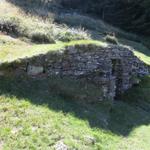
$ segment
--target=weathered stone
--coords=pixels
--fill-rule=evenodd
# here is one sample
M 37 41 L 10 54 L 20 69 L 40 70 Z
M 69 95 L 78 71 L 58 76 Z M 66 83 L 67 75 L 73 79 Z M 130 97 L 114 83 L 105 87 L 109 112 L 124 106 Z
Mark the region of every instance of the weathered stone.
M 30 65 L 27 67 L 27 71 L 28 75 L 37 75 L 41 73 L 43 73 L 44 69 L 42 66 L 36 66 Z
M 64 141 L 58 141 L 54 146 L 55 150 L 68 150 L 68 147 L 62 142 Z
M 89 144 L 94 145 L 96 143 L 96 139 L 94 137 L 90 136 L 86 136 L 84 137 L 86 144 Z
M 149 68 L 135 56 L 131 49 L 126 47 L 118 46 L 113 46 L 113 45 L 106 47 L 101 47 L 93 45 L 81 45 L 75 46 L 66 47 L 66 49 L 56 52 L 49 53 L 45 55 L 37 56 L 23 60 L 20 66 L 18 64 L 15 68 L 15 70 L 20 69 L 25 66 L 27 67 L 27 73 L 30 75 L 36 75 L 45 72 L 50 76 L 51 75 L 63 76 L 67 76 L 75 78 L 84 78 L 98 86 L 101 91 L 103 91 L 103 95 L 100 99 L 106 98 L 107 99 L 112 99 L 117 96 L 121 94 L 131 87 L 135 84 L 138 84 L 138 80 L 133 79 L 133 76 L 138 77 L 136 78 L 149 74 Z M 0 72 L 1 76 L 3 72 Z

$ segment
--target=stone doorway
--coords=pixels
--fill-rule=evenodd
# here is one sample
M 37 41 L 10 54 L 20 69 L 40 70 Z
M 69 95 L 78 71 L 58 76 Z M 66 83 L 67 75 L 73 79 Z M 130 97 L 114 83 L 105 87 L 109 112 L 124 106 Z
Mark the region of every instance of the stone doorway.
M 115 78 L 116 87 L 115 92 L 116 94 L 115 99 L 118 99 L 120 96 L 122 92 L 122 90 L 123 84 L 122 86 L 123 82 L 123 68 L 122 63 L 120 59 L 112 59 L 112 76 L 116 77 Z

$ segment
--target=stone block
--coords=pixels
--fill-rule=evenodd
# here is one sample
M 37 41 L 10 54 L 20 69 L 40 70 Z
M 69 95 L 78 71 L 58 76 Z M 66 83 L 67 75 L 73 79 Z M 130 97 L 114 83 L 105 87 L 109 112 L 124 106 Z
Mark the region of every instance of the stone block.
M 44 68 L 41 66 L 37 66 L 29 65 L 27 68 L 27 74 L 30 75 L 36 75 L 40 74 L 44 72 Z

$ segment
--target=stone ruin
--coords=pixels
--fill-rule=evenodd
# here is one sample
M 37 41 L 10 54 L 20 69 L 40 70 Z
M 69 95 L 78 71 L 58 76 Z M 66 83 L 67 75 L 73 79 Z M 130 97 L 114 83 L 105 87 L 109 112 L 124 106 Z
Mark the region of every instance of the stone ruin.
M 69 46 L 62 50 L 51 52 L 46 53 L 48 54 L 43 54 L 30 58 L 22 59 L 20 63 L 12 63 L 14 70 L 18 72 L 23 72 L 33 76 L 40 74 L 45 74 L 49 76 L 53 75 L 62 76 L 62 77 L 66 76 L 74 78 L 82 78 L 87 79 L 87 81 L 93 83 L 99 87 L 103 94 L 102 99 L 113 99 L 117 97 L 135 84 L 138 84 L 138 77 L 144 76 L 149 74 L 148 66 L 147 66 L 141 61 L 133 54 L 132 50 L 126 47 L 115 45 L 111 45 L 104 47 L 93 45 L 77 45 L 75 46 Z

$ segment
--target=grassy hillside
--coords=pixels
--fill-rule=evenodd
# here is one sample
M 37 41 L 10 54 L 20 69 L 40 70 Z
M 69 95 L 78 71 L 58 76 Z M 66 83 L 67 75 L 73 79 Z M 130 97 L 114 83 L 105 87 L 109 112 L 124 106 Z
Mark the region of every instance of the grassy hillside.
M 117 150 L 115 149 L 128 150 L 134 149 L 139 150 L 147 150 L 150 145 L 149 139 L 150 127 L 150 101 L 149 103 L 150 95 L 150 78 L 148 77 L 143 80 L 141 86 L 134 88 L 123 97 L 124 101 L 116 102 L 113 104 L 104 102 L 94 105 L 78 103 L 76 98 L 79 91 L 80 95 L 92 92 L 94 87 L 89 86 L 89 88 L 85 91 L 81 91 L 82 85 L 76 82 L 66 79 L 62 79 L 52 78 L 39 80 L 37 79 L 32 79 L 25 77 L 16 78 L 11 76 L 12 77 L 0 77 L 0 117 L 1 121 L 0 126 L 0 144 L 1 148 L 9 150 L 33 149 L 37 150 L 44 149 L 54 149 L 57 142 L 62 141 L 69 149 L 88 150 Z M 57 90 L 52 90 L 50 86 L 53 82 Z M 61 90 L 63 86 L 63 91 L 58 90 L 58 86 Z M 94 99 L 95 94 L 93 96 Z
M 90 35 L 83 29 L 78 27 L 79 28 L 75 28 L 67 27 L 69 26 L 63 24 L 59 25 L 53 22 L 53 16 L 48 15 L 46 19 L 30 14 L 27 15 L 25 11 L 22 9 L 13 5 L 14 4 L 9 3 L 4 0 L 4 1 L 0 3 L 0 31 L 1 31 L 14 37 L 18 37 L 25 41 L 37 43 L 54 43 L 59 40 L 60 41 L 69 41 L 74 40 L 89 39 Z
M 120 100 L 113 103 L 109 101 L 102 101 L 97 104 L 90 104 L 81 102 L 86 94 L 86 101 L 93 99 L 99 94 L 99 89 L 92 84 L 88 84 L 83 80 L 75 80 L 68 78 L 60 78 L 52 77 L 46 78 L 42 75 L 40 79 L 24 76 L 16 77 L 10 73 L 5 77 L 0 73 L 0 150 L 52 150 L 61 145 L 66 145 L 69 150 L 147 150 L 150 146 L 150 76 L 143 78 L 140 85 L 132 88 L 124 94 Z M 78 44 L 94 44 L 106 47 L 109 43 L 105 36 L 109 33 L 115 32 L 115 38 L 120 45 L 129 46 L 134 48 L 134 52 L 141 60 L 150 65 L 150 52 L 147 46 L 148 42 L 141 37 L 126 32 L 107 24 L 101 20 L 92 18 L 84 15 L 71 12 L 66 12 L 58 3 L 62 1 L 49 1 L 31 0 L 22 1 L 16 0 L 0 0 L 0 63 L 5 62 L 9 62 L 20 58 L 32 56 L 62 49 L 66 46 Z
M 38 8 L 41 6 L 37 3 L 33 3 L 31 6 L 31 3 L 27 2 L 12 1 L 9 4 L 6 0 L 2 0 L 4 1 L 0 3 L 0 30 L 4 32 L 0 36 L 0 49 L 4 49 L 0 53 L 1 62 L 3 60 L 7 61 L 7 59 L 11 60 L 18 57 L 25 56 L 29 56 L 38 53 L 38 51 L 46 51 L 50 48 L 51 49 L 58 49 L 66 45 L 59 42 L 67 42 L 75 40 L 99 40 L 103 42 L 108 42 L 104 40 L 107 33 L 114 32 L 120 44 L 128 45 L 135 48 L 137 56 L 140 57 L 142 54 L 142 58 L 144 58 L 144 61 L 149 63 L 149 49 L 145 46 L 147 42 L 143 42 L 140 37 L 136 35 L 128 33 L 107 24 L 101 20 L 91 18 L 91 17 L 78 14 L 74 14 L 70 12 L 68 13 L 60 13 L 62 14 L 57 16 L 58 10 L 54 13 L 53 11 L 49 11 L 45 8 L 48 5 L 43 5 L 42 0 L 40 3 L 44 9 L 40 11 Z M 41 11 L 45 17 L 45 18 L 40 15 Z M 38 45 L 44 43 L 47 45 Z M 50 2 L 50 6 L 54 6 Z M 29 12 L 27 15 L 27 7 Z M 6 35 L 11 35 L 11 39 L 9 36 Z M 54 44 L 49 46 L 48 44 Z M 13 4 L 12 2 L 17 2 Z
M 58 42 L 54 44 L 41 44 L 27 43 L 19 40 L 15 40 L 9 37 L 10 36 L 1 35 L 0 40 L 2 43 L 0 46 L 0 61 L 1 63 L 8 62 L 8 63 L 14 61 L 19 60 L 19 59 L 27 57 L 30 58 L 34 56 L 36 56 L 40 54 L 45 54 L 49 52 L 58 51 L 59 51 L 63 50 L 66 46 L 81 45 L 81 44 L 84 45 L 93 44 L 98 45 L 104 47 L 108 46 L 106 45 L 108 44 L 100 41 L 88 40 L 82 40 L 67 42 Z

